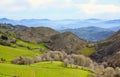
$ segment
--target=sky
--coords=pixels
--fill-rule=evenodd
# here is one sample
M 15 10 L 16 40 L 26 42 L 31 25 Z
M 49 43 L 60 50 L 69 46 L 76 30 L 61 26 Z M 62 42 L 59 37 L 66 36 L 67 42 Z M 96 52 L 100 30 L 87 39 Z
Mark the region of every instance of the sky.
M 18 19 L 50 19 L 82 19 L 96 18 L 103 19 L 120 19 L 120 0 L 0 0 L 0 18 L 3 18 Z

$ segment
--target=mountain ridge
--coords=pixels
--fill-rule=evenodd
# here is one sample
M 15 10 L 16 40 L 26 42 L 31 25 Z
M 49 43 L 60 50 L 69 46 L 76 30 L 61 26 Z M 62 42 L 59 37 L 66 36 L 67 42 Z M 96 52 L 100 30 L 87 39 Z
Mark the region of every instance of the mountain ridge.
M 120 24 L 119 20 L 120 20 L 120 19 L 111 20 L 106 20 L 98 19 L 92 18 L 94 19 L 86 19 L 82 20 L 78 19 L 69 19 L 57 20 L 43 19 L 28 19 L 14 20 L 5 18 L 1 18 L 0 21 L 2 23 L 9 23 L 15 25 L 25 25 L 29 27 L 33 27 L 32 26 L 36 27 L 43 26 L 52 28 L 56 30 L 62 30 L 63 28 L 66 29 L 71 28 L 72 29 L 84 27 L 94 26 L 104 28 L 111 28 L 116 26 L 120 26 L 119 24 Z
M 85 27 L 74 29 L 68 29 L 60 30 L 60 32 L 68 32 L 66 31 L 71 32 L 75 34 L 79 37 L 83 39 L 91 42 L 95 42 L 103 40 L 110 36 L 115 32 L 109 29 L 106 29 L 93 26 L 89 26 L 91 27 Z

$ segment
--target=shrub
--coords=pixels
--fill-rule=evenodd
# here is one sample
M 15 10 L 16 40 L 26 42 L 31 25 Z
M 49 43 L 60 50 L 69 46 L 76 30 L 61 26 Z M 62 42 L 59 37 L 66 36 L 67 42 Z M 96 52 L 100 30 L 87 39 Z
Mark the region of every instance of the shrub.
M 11 44 L 9 41 L 3 40 L 0 39 L 0 44 L 7 46 L 10 46 Z
M 84 56 L 85 55 L 80 55 L 72 54 L 71 57 L 74 61 L 74 65 L 84 66 L 85 67 L 89 67 L 91 63 L 92 65 L 93 61 L 89 58 Z
M 120 77 L 120 68 L 119 67 L 115 68 L 115 69 L 111 67 L 108 67 L 104 69 L 104 73 L 102 74 L 97 74 L 93 76 L 88 76 L 91 77 Z
M 34 60 L 30 57 L 26 57 L 24 63 L 25 65 L 29 65 L 34 63 Z
M 16 39 L 14 38 L 13 38 L 9 41 L 12 43 L 16 43 Z
M 4 35 L 1 35 L 1 39 L 4 40 L 8 40 L 8 37 Z
M 37 55 L 33 58 L 34 62 L 35 63 L 43 61 L 42 60 L 41 56 L 39 55 Z
M 0 63 L 2 63 L 6 61 L 6 59 L 2 58 L 0 58 Z
M 21 56 L 16 58 L 12 61 L 12 63 L 22 65 L 24 65 L 24 61 L 25 61 L 24 57 Z
M 52 60 L 57 61 L 63 61 L 67 56 L 67 54 L 63 52 L 57 51 L 51 51 L 43 53 L 42 58 L 43 61 L 48 61 Z
M 20 56 L 20 57 L 15 58 L 12 62 L 12 63 L 22 65 L 29 65 L 33 63 L 34 63 L 33 59 L 29 57 L 27 57 L 25 58 Z
M 65 58 L 63 62 L 65 67 L 67 67 L 69 65 L 69 61 L 66 57 L 66 60 Z

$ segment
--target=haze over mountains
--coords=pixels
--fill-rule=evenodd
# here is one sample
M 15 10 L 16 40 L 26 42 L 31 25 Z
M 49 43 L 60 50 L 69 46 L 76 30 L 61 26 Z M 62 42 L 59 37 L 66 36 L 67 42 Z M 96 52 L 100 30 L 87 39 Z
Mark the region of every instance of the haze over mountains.
M 114 31 L 113 31 L 109 29 L 102 28 L 91 26 L 89 27 L 85 27 L 74 29 L 68 29 L 60 30 L 60 32 L 71 32 L 77 35 L 78 37 L 83 39 L 87 41 L 94 42 L 95 42 L 106 39 L 108 37 L 109 37 L 114 34 Z
M 8 23 L 14 25 L 16 26 L 14 27 L 20 28 L 18 27 L 22 27 L 22 29 L 24 29 L 28 27 L 49 27 L 56 30 L 60 32 L 71 32 L 77 35 L 78 37 L 91 42 L 95 42 L 98 41 L 103 40 L 110 36 L 120 29 L 120 19 L 112 20 L 107 20 L 95 19 L 95 18 L 83 20 L 75 19 L 70 19 L 58 20 L 42 19 L 28 19 L 14 20 L 6 18 L 1 18 L 0 21 L 0 23 Z M 26 26 L 23 26 L 24 25 Z
M 119 29 L 120 29 L 119 25 L 120 27 L 120 19 L 112 20 L 108 20 L 94 19 L 96 18 L 82 20 L 78 19 L 71 19 L 57 20 L 43 19 L 26 19 L 16 20 L 4 18 L 1 18 L 0 21 L 2 23 L 9 23 L 15 25 L 25 25 L 29 27 L 33 26 L 36 27 L 42 26 L 47 27 L 53 28 L 53 29 L 57 30 L 70 29 L 74 29 L 78 28 L 85 27 L 93 26 L 103 28 L 111 28 L 109 29 L 115 28 L 112 30 L 116 30 L 115 31 Z

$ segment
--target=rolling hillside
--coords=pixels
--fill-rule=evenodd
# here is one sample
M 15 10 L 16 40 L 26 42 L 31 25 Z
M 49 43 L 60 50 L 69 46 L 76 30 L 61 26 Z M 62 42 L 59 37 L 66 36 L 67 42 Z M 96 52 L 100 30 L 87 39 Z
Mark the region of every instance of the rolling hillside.
M 23 40 L 16 38 L 16 34 L 10 30 L 7 30 L 11 28 L 7 28 L 6 30 L 7 25 L 6 27 L 2 27 L 0 30 L 0 57 L 1 61 L 3 58 L 5 61 L 0 63 L 0 77 L 49 77 L 47 76 L 52 77 L 65 77 L 69 76 L 70 77 L 74 77 L 74 76 L 78 77 L 83 76 L 81 77 L 86 77 L 91 74 L 93 74 L 90 71 L 84 70 L 80 68 L 77 69 L 68 67 L 64 67 L 62 62 L 56 62 L 58 61 L 52 62 L 52 63 L 48 61 L 49 62 L 41 62 L 29 65 L 16 65 L 11 63 L 11 61 L 17 57 L 21 56 L 24 57 L 35 57 L 36 55 L 40 55 L 45 52 L 49 50 L 45 45 L 45 43 L 44 42 L 40 43 L 36 44 L 38 43 L 26 42 Z M 14 39 L 14 42 L 10 40 L 13 39 Z M 71 38 L 69 37 L 65 38 L 67 39 Z M 77 38 L 79 42 L 79 40 L 81 39 Z M 2 44 L 4 43 L 9 43 L 7 44 Z M 76 38 L 76 36 L 74 35 L 75 37 L 73 38 Z M 44 35 L 47 37 L 49 36 Z M 34 40 L 33 38 L 32 40 Z M 70 35 L 71 37 L 71 34 Z M 73 34 L 72 35 L 73 37 Z M 70 41 L 71 43 L 71 40 Z
M 46 27 L 30 27 L 32 28 L 28 28 L 23 30 L 16 31 L 16 37 L 20 39 L 28 42 L 37 43 L 46 42 L 50 41 L 51 36 L 58 34 L 60 33 L 50 28 Z

